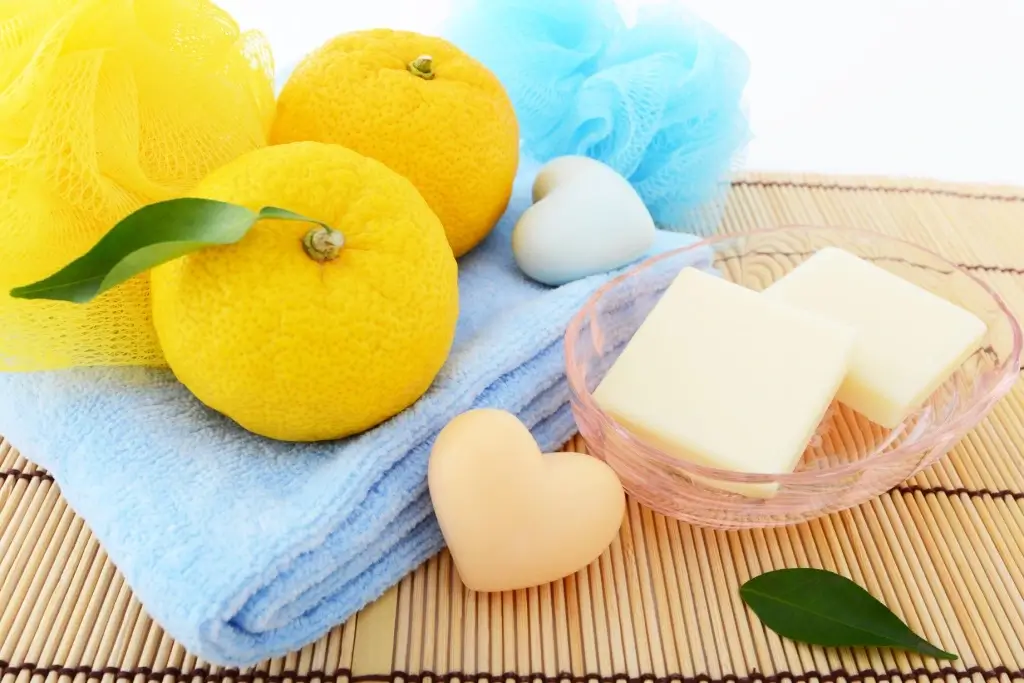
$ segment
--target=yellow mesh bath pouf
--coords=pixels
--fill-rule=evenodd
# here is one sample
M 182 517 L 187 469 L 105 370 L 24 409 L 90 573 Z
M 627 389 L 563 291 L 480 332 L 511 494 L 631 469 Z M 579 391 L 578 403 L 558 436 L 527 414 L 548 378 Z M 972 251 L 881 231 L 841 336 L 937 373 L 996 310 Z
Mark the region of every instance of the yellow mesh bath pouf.
M 260 34 L 243 32 L 228 14 L 206 0 L 0 0 L 0 371 L 23 371 L 93 365 L 164 364 L 151 322 L 147 275 L 139 276 L 87 304 L 10 298 L 9 290 L 52 274 L 87 250 L 118 221 L 145 204 L 182 195 L 211 170 L 248 151 L 265 145 L 274 110 L 273 65 L 269 48 Z

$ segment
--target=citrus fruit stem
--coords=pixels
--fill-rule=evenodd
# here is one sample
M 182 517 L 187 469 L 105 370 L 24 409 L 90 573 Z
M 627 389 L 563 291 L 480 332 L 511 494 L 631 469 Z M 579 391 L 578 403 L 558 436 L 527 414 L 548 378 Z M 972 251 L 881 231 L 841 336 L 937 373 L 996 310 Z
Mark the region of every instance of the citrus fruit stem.
M 324 262 L 332 260 L 338 257 L 344 243 L 344 238 L 341 232 L 325 226 L 320 226 L 309 230 L 304 236 L 302 241 L 304 249 L 308 256 L 317 262 Z
M 415 75 L 428 80 L 433 79 L 435 75 L 433 71 L 433 61 L 431 56 L 427 55 L 422 55 L 411 62 L 408 66 L 408 70 Z

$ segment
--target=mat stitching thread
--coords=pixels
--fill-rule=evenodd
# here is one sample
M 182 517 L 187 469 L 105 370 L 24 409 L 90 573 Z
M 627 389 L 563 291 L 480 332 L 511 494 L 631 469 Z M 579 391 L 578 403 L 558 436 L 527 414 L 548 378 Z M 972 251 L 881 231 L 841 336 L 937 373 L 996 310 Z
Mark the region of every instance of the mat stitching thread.
M 1024 268 L 1011 267 L 1007 266 L 996 266 L 980 264 L 956 264 L 961 268 L 965 270 L 975 271 L 992 272 L 1003 274 L 1018 275 L 1024 275 Z
M 437 683 L 448 683 L 454 679 L 498 683 L 507 681 L 557 683 L 703 683 L 803 683 L 813 680 L 823 683 L 836 683 L 841 679 L 849 683 L 861 683 L 867 679 L 926 676 L 933 680 L 953 676 L 962 679 L 980 675 L 987 678 L 1005 676 L 1015 679 L 1024 679 L 1024 670 L 999 666 L 989 670 L 975 665 L 962 670 L 947 665 L 934 671 L 921 667 L 908 671 L 890 669 L 885 671 L 865 670 L 854 672 L 838 669 L 825 673 L 812 670 L 804 673 L 780 672 L 770 674 L 752 673 L 745 675 L 729 674 L 713 679 L 709 674 L 656 676 L 648 673 L 633 678 L 627 675 L 573 675 L 566 672 L 555 675 L 506 673 L 499 675 L 453 672 L 442 674 L 431 672 L 412 674 L 398 671 L 390 673 L 352 676 L 349 669 L 340 669 L 334 672 L 314 671 L 303 673 L 287 671 L 277 674 L 258 672 L 243 673 L 238 669 L 225 669 L 216 673 L 204 668 L 187 671 L 172 667 L 160 670 L 144 667 L 122 670 L 112 666 L 94 670 L 87 667 L 40 666 L 33 664 L 12 665 L 0 659 L 0 674 L 18 675 L 25 672 L 31 675 L 86 676 L 86 680 L 98 680 L 111 675 L 117 680 L 146 676 L 146 680 L 159 680 L 171 676 L 180 681 L 192 681 L 198 678 L 207 681 L 230 679 L 236 683 L 253 683 L 257 681 L 281 683 L 286 680 L 296 683 L 308 683 L 313 680 L 347 678 L 352 683 L 401 679 L 407 683 L 420 683 L 427 679 Z
M 884 671 L 864 670 L 854 672 L 838 669 L 825 673 L 813 670 L 802 673 L 784 671 L 771 674 L 751 673 L 746 675 L 728 674 L 715 678 L 708 674 L 699 674 L 695 676 L 676 675 L 658 676 L 646 673 L 632 678 L 629 674 L 609 675 L 572 675 L 566 672 L 551 676 L 540 674 L 518 674 L 510 671 L 499 675 L 454 672 L 443 674 L 425 672 L 418 674 L 408 674 L 401 672 L 355 676 L 348 678 L 353 683 L 362 683 L 390 681 L 400 679 L 405 683 L 422 683 L 428 679 L 431 683 L 449 683 L 454 680 L 499 683 L 514 681 L 518 683 L 534 683 L 538 681 L 545 683 L 780 683 L 784 681 L 791 683 L 807 683 L 812 680 L 818 683 L 862 683 L 867 679 L 899 678 L 927 676 L 933 680 L 954 676 L 959 679 L 967 679 L 977 675 L 988 677 L 1008 676 L 1012 679 L 1024 679 L 1024 670 L 1013 670 L 1003 665 L 987 671 L 978 665 L 961 670 L 948 666 L 932 671 L 920 666 L 908 672 L 892 669 Z
M 994 499 L 1000 499 L 1009 498 L 1015 500 L 1024 500 L 1024 492 L 1019 492 L 1006 489 L 998 490 L 980 489 L 933 487 L 924 487 L 916 485 L 907 485 L 893 488 L 887 493 L 894 493 L 907 494 L 920 493 L 925 496 L 943 494 L 952 497 L 965 495 L 971 498 L 990 497 Z M 53 476 L 44 471 L 27 472 L 22 470 L 10 469 L 8 470 L 0 470 L 0 479 L 8 478 L 23 479 L 27 480 L 36 479 L 47 481 L 54 481 Z
M 961 191 L 949 189 L 914 187 L 901 187 L 831 183 L 821 183 L 790 181 L 762 180 L 751 180 L 735 179 L 730 184 L 748 187 L 778 187 L 816 189 L 847 191 L 876 191 L 885 193 L 904 194 L 922 194 L 978 200 L 983 200 L 1018 203 L 1024 201 L 1024 196 L 1018 195 L 1001 194 Z
M 925 496 L 943 494 L 949 497 L 956 497 L 965 495 L 971 498 L 990 497 L 994 499 L 1003 499 L 1024 500 L 1024 492 L 1017 492 L 1009 490 L 1000 490 L 994 491 L 986 489 L 951 488 L 937 487 L 924 487 L 916 485 L 894 487 L 889 493 L 911 494 L 919 493 Z
M 1014 275 L 1024 275 L 1024 267 L 1005 266 L 984 264 L 975 264 L 954 262 L 953 265 L 963 270 Z M 718 261 L 730 261 L 749 257 L 751 255 L 781 256 L 788 257 L 808 257 L 816 253 L 816 251 L 785 251 L 772 250 L 768 251 L 755 251 L 748 254 L 739 254 L 731 256 L 719 256 Z M 912 267 L 925 269 L 946 275 L 951 274 L 955 271 L 941 270 L 931 265 L 918 263 L 901 257 L 865 256 L 865 259 L 873 262 L 880 261 L 886 261 L 903 264 Z
M 38 479 L 46 481 L 54 481 L 53 476 L 44 471 L 39 471 L 27 472 L 23 470 L 12 469 L 0 470 L 0 479 L 4 479 L 11 478 L 29 480 L 34 479 Z

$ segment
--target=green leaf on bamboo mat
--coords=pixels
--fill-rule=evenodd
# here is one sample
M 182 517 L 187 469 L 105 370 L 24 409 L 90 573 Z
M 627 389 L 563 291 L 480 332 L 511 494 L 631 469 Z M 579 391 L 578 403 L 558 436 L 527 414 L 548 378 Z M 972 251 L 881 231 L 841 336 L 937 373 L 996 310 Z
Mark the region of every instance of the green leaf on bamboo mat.
M 316 221 L 284 209 L 269 206 L 257 213 L 243 206 L 214 200 L 195 198 L 178 198 L 144 206 L 120 221 L 87 252 L 55 273 L 37 282 L 12 289 L 9 295 L 14 298 L 63 300 L 78 303 L 85 303 L 115 286 L 158 265 L 209 246 L 237 243 L 260 218 L 305 221 L 327 227 Z
M 740 596 L 766 626 L 781 636 L 808 644 L 833 647 L 887 647 L 912 651 L 938 659 L 955 660 L 957 655 L 940 650 L 916 634 L 882 603 L 857 584 L 842 576 L 828 571 L 809 568 L 774 570 L 753 578 L 740 587 Z

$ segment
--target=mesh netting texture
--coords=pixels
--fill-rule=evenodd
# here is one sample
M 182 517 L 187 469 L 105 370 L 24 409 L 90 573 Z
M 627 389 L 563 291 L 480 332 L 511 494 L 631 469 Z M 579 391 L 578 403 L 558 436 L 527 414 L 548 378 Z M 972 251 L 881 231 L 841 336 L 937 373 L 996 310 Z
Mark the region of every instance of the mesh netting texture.
M 515 106 L 526 152 L 542 162 L 569 153 L 601 160 L 629 179 L 661 228 L 705 234 L 717 225 L 731 173 L 742 159 L 750 133 L 741 98 L 749 73 L 748 59 L 740 47 L 709 24 L 675 4 L 643 5 L 632 23 L 627 23 L 612 0 L 456 0 L 451 18 L 444 30 L 447 37 L 492 69 L 503 82 Z
M 85 304 L 9 298 L 10 289 L 48 276 L 88 250 L 114 224 L 143 205 L 183 195 L 212 169 L 265 143 L 274 110 L 273 67 L 270 49 L 260 34 L 241 31 L 230 16 L 206 0 L 0 0 L 0 219 L 0 371 L 22 371 L 93 365 L 164 365 L 150 316 L 147 276 L 142 275 Z

